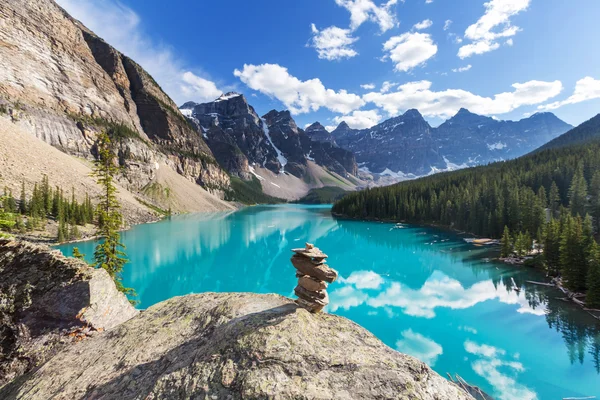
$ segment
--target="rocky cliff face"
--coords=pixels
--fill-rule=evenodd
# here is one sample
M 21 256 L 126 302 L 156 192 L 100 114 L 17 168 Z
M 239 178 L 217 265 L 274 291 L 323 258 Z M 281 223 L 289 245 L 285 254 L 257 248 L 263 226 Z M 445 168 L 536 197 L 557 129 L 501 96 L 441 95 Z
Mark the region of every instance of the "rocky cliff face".
M 358 169 L 353 154 L 347 150 L 339 148 L 332 142 L 313 140 L 310 135 L 297 126 L 289 111 L 271 111 L 260 118 L 242 94 L 228 92 L 212 102 L 201 104 L 190 102 L 186 103 L 179 108 L 202 133 L 219 163 L 231 173 L 244 179 L 251 179 L 250 167 L 265 168 L 276 174 L 286 172 L 302 179 L 307 176 L 308 161 L 313 160 L 318 164 L 344 177 L 357 174 Z M 315 133 L 316 127 L 311 131 Z
M 326 129 L 323 125 L 318 122 L 316 122 L 305 128 L 306 133 L 312 140 L 320 142 L 326 142 L 336 144 L 335 140 L 332 134 L 328 131 Z
M 247 101 L 243 95 L 235 93 L 227 93 L 212 102 L 200 104 L 189 102 L 181 106 L 180 110 L 196 123 L 220 164 L 231 173 L 245 179 L 250 179 L 249 165 L 258 165 L 277 173 L 281 170 L 282 166 L 279 160 L 277 151 L 267 138 L 265 132 L 266 127 L 251 105 Z
M 57 251 L 50 251 L 48 247 L 0 239 L 0 324 L 0 387 L 44 362 L 69 344 L 113 327 L 133 317 L 138 313 L 128 301 L 124 295 L 116 290 L 114 283 L 106 271 L 89 267 L 86 263 L 64 257 Z
M 312 314 L 298 306 L 289 299 L 274 295 L 207 293 L 174 298 L 153 306 L 136 317 L 110 331 L 80 342 L 60 352 L 42 367 L 0 390 L 2 399 L 46 399 L 51 397 L 69 399 L 97 398 L 144 399 L 186 399 L 190 398 L 231 399 L 276 398 L 281 399 L 417 399 L 456 400 L 473 398 L 438 375 L 422 362 L 390 349 L 363 328 L 342 317 L 326 314 Z
M 229 177 L 219 166 L 207 145 L 178 110 L 173 102 L 144 70 L 132 60 L 120 53 L 72 18 L 51 0 L 7 1 L 0 10 L 0 102 L 8 109 L 14 123 L 26 128 L 36 137 L 70 154 L 92 159 L 96 134 L 99 130 L 126 126 L 126 135 L 119 136 L 119 156 L 126 170 L 124 177 L 130 187 L 141 189 L 153 181 L 157 163 L 164 162 L 189 179 L 216 193 L 221 193 L 229 188 Z
M 369 129 L 358 130 L 352 129 L 343 121 L 330 135 L 340 147 L 353 151 L 362 170 L 399 179 L 406 179 L 439 171 L 453 169 L 518 157 L 531 151 L 572 128 L 551 113 L 539 113 L 519 121 L 501 121 L 471 113 L 465 109 L 461 109 L 457 114 L 436 128 L 432 128 L 423 118 L 417 110 L 409 110 L 403 115 L 389 119 Z M 328 138 L 325 134 L 320 133 L 318 137 Z

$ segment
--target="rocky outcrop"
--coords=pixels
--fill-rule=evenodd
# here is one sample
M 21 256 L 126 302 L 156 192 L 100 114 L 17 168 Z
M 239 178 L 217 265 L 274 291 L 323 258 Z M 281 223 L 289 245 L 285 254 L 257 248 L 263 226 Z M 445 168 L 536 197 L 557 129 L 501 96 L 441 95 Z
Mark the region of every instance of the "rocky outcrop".
M 305 128 L 306 134 L 314 141 L 331 143 L 335 145 L 336 143 L 334 138 L 332 134 L 328 131 L 326 129 L 323 125 L 318 122 L 316 122 Z
M 283 168 L 278 158 L 277 151 L 269 140 L 265 132 L 266 126 L 243 95 L 236 93 L 227 93 L 212 102 L 199 104 L 188 102 L 181 106 L 180 110 L 196 123 L 221 166 L 231 173 L 244 179 L 250 179 L 249 165 L 255 165 L 267 168 L 273 172 L 277 173 Z
M 158 304 L 112 330 L 66 348 L 40 368 L 0 390 L 0 397 L 4 399 L 147 399 L 248 399 L 267 398 L 290 399 L 419 399 L 454 400 L 473 399 L 418 360 L 390 349 L 366 330 L 344 318 L 324 313 L 312 314 L 285 297 L 274 295 L 204 293 L 174 298 Z
M 119 52 L 71 17 L 53 1 L 47 0 L 7 1 L 0 10 L 0 102 L 10 113 L 13 122 L 25 128 L 38 138 L 69 154 L 92 159 L 96 136 L 99 130 L 119 131 L 119 158 L 126 171 L 124 178 L 130 188 L 141 191 L 154 180 L 157 163 L 165 163 L 188 179 L 221 196 L 230 188 L 229 177 L 218 165 L 212 153 L 202 138 L 178 110 L 176 106 L 146 71 L 133 61 Z
M 310 136 L 303 130 L 298 128 L 289 111 L 279 111 L 273 110 L 263 116 L 266 123 L 272 140 L 276 147 L 280 149 L 287 159 L 286 170 L 297 177 L 306 177 L 307 160 L 314 160 L 317 164 L 337 173 L 344 177 L 351 175 L 356 175 L 358 168 L 354 156 L 350 151 L 342 149 L 331 143 L 312 140 Z
M 92 268 L 82 261 L 64 257 L 57 251 L 50 251 L 48 247 L 0 239 L 0 352 L 0 387 L 44 362 L 69 344 L 113 328 L 133 317 L 138 313 L 123 294 L 117 291 L 113 281 L 105 270 Z

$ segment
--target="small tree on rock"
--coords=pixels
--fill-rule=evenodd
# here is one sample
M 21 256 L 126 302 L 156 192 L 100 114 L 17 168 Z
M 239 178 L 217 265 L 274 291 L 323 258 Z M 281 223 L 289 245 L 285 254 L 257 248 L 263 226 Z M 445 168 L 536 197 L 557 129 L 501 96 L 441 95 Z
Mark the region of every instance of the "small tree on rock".
M 116 196 L 117 190 L 113 181 L 118 169 L 115 163 L 115 157 L 110 138 L 105 132 L 99 135 L 97 144 L 98 154 L 93 173 L 102 189 L 101 195 L 96 210 L 96 215 L 98 222 L 97 234 L 101 239 L 100 243 L 96 246 L 94 254 L 94 267 L 105 269 L 113 279 L 118 289 L 127 294 L 134 294 L 133 290 L 123 286 L 121 274 L 124 266 L 128 261 L 124 252 L 125 247 L 121 241 L 119 230 L 122 225 L 122 216 L 120 212 L 120 205 Z

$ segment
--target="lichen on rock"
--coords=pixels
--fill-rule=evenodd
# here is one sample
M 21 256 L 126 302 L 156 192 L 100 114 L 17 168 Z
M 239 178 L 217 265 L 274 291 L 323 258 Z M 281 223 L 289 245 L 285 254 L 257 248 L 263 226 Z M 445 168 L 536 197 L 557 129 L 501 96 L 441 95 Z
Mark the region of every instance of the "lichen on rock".
M 276 295 L 206 293 L 173 298 L 158 304 L 112 330 L 66 348 L 40 368 L 0 391 L 0 397 L 5 399 L 153 399 L 368 399 L 472 399 L 455 385 L 442 378 L 422 362 L 389 348 L 363 328 L 345 318 L 324 313 L 312 314 L 296 305 L 292 300 Z

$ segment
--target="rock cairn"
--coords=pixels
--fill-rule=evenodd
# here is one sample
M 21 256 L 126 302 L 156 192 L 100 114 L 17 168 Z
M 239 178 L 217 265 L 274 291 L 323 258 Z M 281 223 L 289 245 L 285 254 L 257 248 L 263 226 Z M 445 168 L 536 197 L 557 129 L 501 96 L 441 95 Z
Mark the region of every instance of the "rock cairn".
M 291 249 L 295 253 L 290 260 L 297 271 L 298 284 L 294 290 L 295 294 L 299 297 L 296 301 L 297 304 L 313 313 L 320 312 L 329 302 L 327 291 L 328 283 L 332 283 L 338 278 L 338 272 L 325 264 L 325 260 L 328 256 L 312 244 L 306 243 L 305 248 Z

